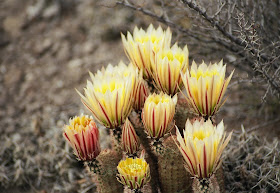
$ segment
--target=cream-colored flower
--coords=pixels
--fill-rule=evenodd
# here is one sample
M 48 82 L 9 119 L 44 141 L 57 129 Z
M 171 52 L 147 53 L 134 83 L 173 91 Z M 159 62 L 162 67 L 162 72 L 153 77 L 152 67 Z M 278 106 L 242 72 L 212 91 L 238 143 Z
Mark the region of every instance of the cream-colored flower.
M 177 103 L 177 95 L 173 96 L 173 99 L 172 97 L 164 93 L 156 94 L 155 93 L 151 95 L 146 99 L 142 113 L 142 119 L 144 126 L 145 130 L 151 138 L 158 139 L 162 137 L 172 129 L 169 124 L 170 124 L 173 119 L 175 112 L 175 107 Z
M 233 71 L 227 79 L 225 79 L 226 65 L 223 65 L 223 60 L 218 63 L 211 64 L 208 66 L 203 62 L 198 68 L 194 61 L 191 67 L 191 71 L 187 70 L 185 74 L 181 73 L 182 78 L 187 92 L 187 98 L 188 102 L 192 107 L 195 112 L 199 115 L 209 117 L 215 114 L 224 103 L 225 101 L 221 101 L 225 93 L 226 89 L 233 74 Z
M 124 160 L 120 161 L 117 167 L 119 173 L 117 176 L 118 181 L 124 185 L 128 186 L 129 188 L 133 190 L 133 189 L 140 190 L 144 185 L 150 181 L 150 171 L 149 164 L 142 158 L 127 158 Z
M 186 163 L 186 168 L 190 173 L 193 176 L 200 178 L 209 178 L 218 169 L 221 164 L 221 156 L 223 151 L 231 138 L 232 131 L 227 138 L 224 132 L 224 125 L 222 120 L 217 126 L 213 126 L 211 120 L 207 120 L 205 123 L 203 119 L 199 120 L 195 120 L 193 124 L 188 120 L 187 120 L 183 134 L 183 139 L 177 127 L 177 139 L 179 143 L 178 147 L 183 156 Z
M 187 45 L 182 49 L 175 44 L 170 48 L 161 49 L 155 56 L 155 60 L 152 60 L 153 76 L 154 81 L 156 84 L 157 88 L 165 93 L 166 93 L 173 96 L 174 95 L 182 88 L 183 84 L 181 77 L 180 72 L 185 73 L 188 67 L 189 61 L 189 57 L 188 59 L 189 54 L 188 50 Z
M 63 134 L 65 138 L 70 144 L 74 150 L 74 152 L 78 159 L 82 160 L 83 161 L 91 161 L 95 159 L 99 154 L 101 150 L 100 148 L 99 137 L 99 132 L 94 121 L 92 117 L 88 116 L 80 115 L 82 116 L 76 116 L 73 118 L 69 120 L 69 125 L 65 125 L 64 128 L 64 132 Z
M 94 76 L 91 72 L 90 74 L 92 81 L 88 81 L 85 89 L 84 87 L 84 95 L 77 91 L 81 97 L 84 104 L 93 114 L 96 119 L 106 127 L 114 129 L 122 125 L 131 111 L 133 103 L 133 94 L 137 80 L 138 76 L 137 69 L 128 67 L 126 69 L 124 63 L 120 63 L 119 66 L 114 67 L 110 65 L 105 69 L 103 67 L 102 71 L 98 71 Z
M 140 141 L 138 136 L 137 135 L 133 126 L 129 120 L 128 118 L 127 118 L 123 126 L 122 133 L 122 143 L 124 152 L 125 152 L 132 155 L 132 154 L 136 153 L 139 149 L 140 145 Z
M 171 38 L 172 36 L 171 32 L 169 28 L 165 31 L 159 26 L 156 30 L 152 24 L 148 27 L 147 31 L 145 31 L 141 28 L 139 29 L 135 27 L 133 32 L 133 36 L 132 36 L 129 31 L 126 38 L 122 33 L 121 35 L 124 48 L 126 54 L 132 63 L 141 70 L 143 70 L 143 74 L 145 79 L 151 79 L 152 77 L 151 60 L 151 56 L 155 55 L 150 53 L 156 53 L 160 49 L 166 47 L 170 47 Z

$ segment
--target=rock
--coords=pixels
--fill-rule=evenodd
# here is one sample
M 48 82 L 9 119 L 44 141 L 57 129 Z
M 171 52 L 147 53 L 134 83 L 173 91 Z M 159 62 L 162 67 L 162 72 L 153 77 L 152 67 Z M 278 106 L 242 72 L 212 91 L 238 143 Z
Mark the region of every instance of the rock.
M 13 37 L 15 37 L 19 36 L 20 32 L 20 29 L 22 24 L 22 20 L 18 17 L 14 16 L 9 16 L 11 17 L 7 17 L 3 22 L 3 27 L 5 31 Z
M 44 18 L 50 18 L 55 16 L 59 14 L 60 8 L 58 3 L 55 3 L 51 5 L 45 9 L 42 15 Z
M 35 52 L 40 55 L 44 54 L 46 51 L 50 49 L 53 43 L 52 42 L 50 38 L 46 38 L 48 39 L 44 39 L 42 43 L 37 42 L 35 46 Z
M 83 61 L 81 59 L 77 58 L 76 58 L 72 60 L 68 63 L 68 67 L 72 69 L 75 68 L 81 67 L 83 63 Z

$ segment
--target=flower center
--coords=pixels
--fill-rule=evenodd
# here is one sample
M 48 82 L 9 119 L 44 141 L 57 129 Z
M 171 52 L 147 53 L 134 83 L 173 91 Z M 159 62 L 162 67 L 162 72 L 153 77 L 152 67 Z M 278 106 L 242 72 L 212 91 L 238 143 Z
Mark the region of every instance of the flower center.
M 205 138 L 210 136 L 210 132 L 208 132 L 204 130 L 197 130 L 199 131 L 195 131 L 193 134 L 193 139 L 197 138 L 199 140 L 204 140 Z
M 148 42 L 150 40 L 154 45 L 154 43 L 158 43 L 162 38 L 155 35 L 149 35 L 151 36 L 147 35 L 142 36 L 138 37 L 135 39 L 135 41 L 143 44 L 144 43 Z
M 151 102 L 154 102 L 156 105 L 160 103 L 161 102 L 162 103 L 169 102 L 170 99 L 168 97 L 164 97 L 163 95 L 163 97 L 156 95 L 158 96 L 156 96 L 152 98 L 151 97 Z
M 178 53 L 172 54 L 174 53 L 170 50 L 167 52 L 162 54 L 162 59 L 166 57 L 167 57 L 169 61 L 174 61 L 172 60 L 177 59 L 180 63 L 181 64 L 184 62 L 185 58 L 183 54 L 182 53 Z
M 98 85 L 95 87 L 95 91 L 100 93 L 104 94 L 108 91 L 111 92 L 122 87 L 122 85 L 121 84 L 117 84 L 115 81 L 111 81 L 111 82 L 100 85 Z
M 218 75 L 219 77 L 220 74 L 216 69 L 203 71 L 204 70 L 198 69 L 198 71 L 196 72 L 192 71 L 191 74 L 192 77 L 196 77 L 197 79 L 197 80 L 201 77 L 211 77 L 215 75 Z
M 69 124 L 68 128 L 74 130 L 78 132 L 81 132 L 82 130 L 85 131 L 88 127 L 88 126 L 92 120 L 92 119 L 85 117 L 87 116 L 83 116 L 81 117 L 76 117 L 72 120 L 70 126 Z
M 133 163 L 131 164 L 130 164 L 126 166 L 128 171 L 131 173 L 137 173 L 139 171 L 143 170 L 143 166 L 139 164 Z

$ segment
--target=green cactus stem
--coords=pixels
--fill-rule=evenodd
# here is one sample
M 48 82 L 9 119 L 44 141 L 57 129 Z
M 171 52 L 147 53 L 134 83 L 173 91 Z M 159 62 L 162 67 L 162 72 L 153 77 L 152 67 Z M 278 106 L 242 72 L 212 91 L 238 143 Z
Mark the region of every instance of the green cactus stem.
M 209 178 L 204 178 L 200 179 L 198 178 L 194 178 L 193 182 L 192 187 L 194 193 L 219 193 L 221 192 L 219 186 L 217 179 L 214 174 Z
M 158 193 L 158 187 L 160 190 L 161 185 L 160 184 L 159 178 L 158 167 L 157 162 L 158 164 L 158 159 L 155 153 L 154 154 L 150 145 L 151 144 L 151 140 L 147 138 L 147 134 L 144 131 L 143 124 L 142 126 L 141 119 L 141 115 L 139 118 L 136 114 L 129 116 L 131 122 L 133 125 L 138 136 L 140 140 L 140 142 L 143 146 L 145 150 L 147 156 L 146 161 L 149 163 L 151 171 L 151 181 L 150 181 L 152 193 Z M 147 192 L 145 191 L 144 191 L 145 193 Z M 137 114 L 140 115 L 142 114 Z
M 97 174 L 101 174 L 101 167 L 99 163 L 95 158 L 94 160 L 86 162 L 84 162 L 87 167 L 88 167 L 89 171 L 94 173 Z
M 158 160 L 159 178 L 161 186 L 162 193 L 168 193 L 175 192 L 186 193 L 191 192 L 191 188 L 192 180 L 187 172 L 184 167 L 184 161 L 179 150 L 174 141 L 175 137 L 169 136 L 169 137 L 165 139 L 162 143 L 163 149 L 163 153 L 159 154 L 158 155 Z
M 117 170 L 117 166 L 122 155 L 112 150 L 107 149 L 102 151 L 96 159 L 96 162 L 92 164 L 88 165 L 88 170 L 91 171 L 95 169 L 93 168 L 98 168 L 97 172 L 93 173 L 93 179 L 97 187 L 97 192 L 100 193 L 122 193 L 123 191 L 123 186 L 118 182 L 116 178 Z M 97 166 L 93 165 L 97 163 Z
M 122 131 L 121 127 L 119 127 L 112 130 L 111 128 L 110 131 L 111 137 L 113 149 L 120 154 L 122 154 L 122 150 L 121 139 Z

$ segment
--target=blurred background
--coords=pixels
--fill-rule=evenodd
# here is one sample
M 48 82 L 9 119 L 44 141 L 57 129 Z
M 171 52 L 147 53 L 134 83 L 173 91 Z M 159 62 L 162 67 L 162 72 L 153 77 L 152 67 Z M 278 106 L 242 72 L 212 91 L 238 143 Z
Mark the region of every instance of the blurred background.
M 270 141 L 275 137 L 280 137 L 280 104 L 279 100 L 280 86 L 280 60 L 279 41 L 280 29 L 279 13 L 280 8 L 279 1 L 266 2 L 254 0 L 238 1 L 224 1 L 220 0 L 206 1 L 194 1 L 171 2 L 163 0 L 155 1 L 141 0 L 121 1 L 105 0 L 101 1 L 87 0 L 0 0 L 0 127 L 1 131 L 0 140 L 0 192 L 87 192 L 94 191 L 95 186 L 81 164 L 75 160 L 71 150 L 62 137 L 62 126 L 68 122 L 70 117 L 84 113 L 91 114 L 83 106 L 75 89 L 81 91 L 89 78 L 88 71 L 95 72 L 110 63 L 116 65 L 121 60 L 128 62 L 123 50 L 120 33 L 132 32 L 135 26 L 145 29 L 151 22 L 156 26 L 160 25 L 164 28 L 170 26 L 173 33 L 172 43 L 178 42 L 180 46 L 188 45 L 190 56 L 190 64 L 193 59 L 198 63 L 205 62 L 219 62 L 222 58 L 227 65 L 227 76 L 235 68 L 235 72 L 227 92 L 228 99 L 217 116 L 218 121 L 223 119 L 228 130 L 234 130 L 241 133 L 241 124 L 249 132 L 254 132 Z M 108 141 L 105 134 L 102 147 L 108 147 Z

